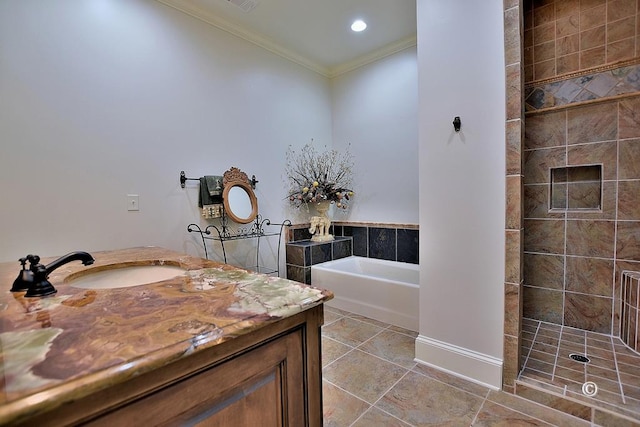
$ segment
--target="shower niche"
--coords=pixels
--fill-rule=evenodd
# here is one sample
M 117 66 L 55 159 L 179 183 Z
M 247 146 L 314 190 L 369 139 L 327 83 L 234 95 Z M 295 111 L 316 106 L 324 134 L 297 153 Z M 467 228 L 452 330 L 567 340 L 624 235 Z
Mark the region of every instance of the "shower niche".
M 602 164 L 595 165 L 573 166 L 550 169 L 551 177 L 550 181 L 551 185 L 550 206 L 550 211 L 567 211 L 602 210 Z

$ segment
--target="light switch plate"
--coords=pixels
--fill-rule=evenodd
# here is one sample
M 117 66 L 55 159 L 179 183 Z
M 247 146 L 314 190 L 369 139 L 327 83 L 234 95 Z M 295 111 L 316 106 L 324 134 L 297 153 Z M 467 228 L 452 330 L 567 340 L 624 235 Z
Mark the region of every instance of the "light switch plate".
M 139 211 L 139 195 L 135 194 L 128 194 L 127 197 L 128 208 L 126 209 L 129 211 Z

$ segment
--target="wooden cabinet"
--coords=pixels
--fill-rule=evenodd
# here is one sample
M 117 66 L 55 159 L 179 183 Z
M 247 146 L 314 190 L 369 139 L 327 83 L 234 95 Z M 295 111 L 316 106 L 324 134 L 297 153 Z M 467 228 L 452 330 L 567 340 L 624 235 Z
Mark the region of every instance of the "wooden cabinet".
M 84 399 L 64 405 L 51 413 L 43 414 L 28 421 L 30 425 L 61 425 L 82 423 L 93 426 L 148 426 L 163 425 L 216 426 L 322 426 L 322 414 L 320 342 L 320 330 L 323 320 L 323 307 L 319 305 L 294 316 L 267 325 L 250 333 L 201 351 L 136 377 L 125 383 L 115 385 Z

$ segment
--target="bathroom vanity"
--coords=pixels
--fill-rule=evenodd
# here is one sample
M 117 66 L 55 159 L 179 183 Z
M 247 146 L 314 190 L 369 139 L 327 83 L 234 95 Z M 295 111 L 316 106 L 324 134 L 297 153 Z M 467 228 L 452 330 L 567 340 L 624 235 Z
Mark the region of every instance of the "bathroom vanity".
M 4 381 L 0 385 L 0 425 L 159 425 L 261 425 L 322 426 L 320 328 L 323 322 L 323 303 L 332 298 L 331 292 L 284 279 L 258 274 L 234 267 L 158 248 L 147 247 L 94 253 L 95 263 L 89 267 L 70 263 L 52 272 L 48 279 L 57 289 L 57 294 L 44 298 L 24 298 L 24 292 L 8 292 L 19 269 L 19 263 L 0 263 L 0 276 L 5 289 L 0 295 L 0 340 Z M 178 266 L 186 271 L 173 278 L 145 285 L 107 289 L 89 289 L 72 286 L 75 280 L 103 270 L 152 264 Z

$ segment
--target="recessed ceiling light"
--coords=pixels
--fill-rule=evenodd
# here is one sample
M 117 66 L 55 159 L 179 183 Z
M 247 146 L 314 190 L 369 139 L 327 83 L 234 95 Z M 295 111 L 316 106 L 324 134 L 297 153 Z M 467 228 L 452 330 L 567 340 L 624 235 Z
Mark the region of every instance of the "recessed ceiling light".
M 364 21 L 360 20 L 356 20 L 352 23 L 351 27 L 352 31 L 356 32 L 360 32 L 366 29 L 367 25 Z

